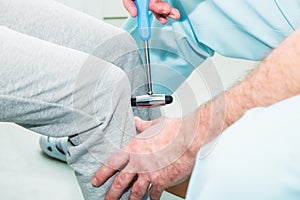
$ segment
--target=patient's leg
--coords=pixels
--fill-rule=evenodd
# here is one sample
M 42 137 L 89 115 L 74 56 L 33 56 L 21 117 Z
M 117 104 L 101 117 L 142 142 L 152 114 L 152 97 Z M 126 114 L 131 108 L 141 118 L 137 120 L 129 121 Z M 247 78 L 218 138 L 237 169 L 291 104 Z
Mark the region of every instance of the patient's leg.
M 146 81 L 144 68 L 140 64 L 141 62 L 136 54 L 128 55 L 136 50 L 136 46 L 128 35 L 125 35 L 125 31 L 104 22 L 98 19 L 70 8 L 52 0 L 28 0 L 24 1 L 16 0 L 0 0 L 0 24 L 17 31 L 35 37 L 63 46 L 84 52 L 95 56 L 105 60 L 121 68 L 127 75 L 131 83 L 133 89 L 134 95 L 146 93 L 145 81 Z M 149 119 L 148 109 L 141 109 L 139 111 L 134 109 L 134 113 L 145 119 Z
M 71 136 L 68 160 L 71 167 L 75 170 L 86 199 L 102 199 L 107 187 L 109 187 L 109 183 L 100 188 L 93 188 L 90 183 L 92 174 L 103 162 L 109 154 L 124 145 L 135 133 L 130 104 L 130 85 L 125 73 L 113 65 L 103 60 L 78 51 L 21 34 L 0 26 L 0 58 L 1 62 L 0 75 L 0 121 L 14 122 L 41 134 L 60 137 Z M 132 52 L 127 59 L 135 66 L 140 63 L 137 52 Z M 129 38 L 125 35 L 124 42 Z

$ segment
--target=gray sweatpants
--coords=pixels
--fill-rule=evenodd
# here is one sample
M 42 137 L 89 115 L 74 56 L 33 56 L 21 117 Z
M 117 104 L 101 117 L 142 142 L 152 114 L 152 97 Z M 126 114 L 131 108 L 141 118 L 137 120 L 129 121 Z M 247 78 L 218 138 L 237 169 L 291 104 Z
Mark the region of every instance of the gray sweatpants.
M 13 122 L 38 133 L 55 137 L 69 136 L 69 147 L 68 163 L 75 171 L 85 199 L 103 199 L 106 192 L 111 183 L 110 181 L 100 188 L 94 188 L 91 184 L 91 176 L 111 154 L 121 148 L 136 134 L 133 122 L 133 116 L 130 104 L 131 93 L 138 94 L 145 93 L 145 79 L 143 66 L 134 41 L 128 34 L 117 28 L 104 23 L 94 18 L 66 7 L 56 2 L 48 0 L 0 0 L 0 120 L 6 122 Z M 142 109 L 133 111 L 143 119 L 149 119 L 149 110 Z M 128 192 L 122 198 L 126 199 Z

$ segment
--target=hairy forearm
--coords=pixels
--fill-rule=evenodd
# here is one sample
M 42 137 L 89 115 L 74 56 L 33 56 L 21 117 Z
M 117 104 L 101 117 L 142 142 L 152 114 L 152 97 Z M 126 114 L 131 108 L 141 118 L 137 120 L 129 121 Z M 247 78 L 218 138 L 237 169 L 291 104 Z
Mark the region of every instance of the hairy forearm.
M 196 153 L 203 145 L 216 137 L 228 127 L 243 116 L 246 111 L 254 107 L 267 106 L 296 95 L 300 93 L 300 29 L 298 29 L 277 47 L 269 56 L 265 58 L 255 70 L 251 73 L 249 77 L 226 92 L 198 109 L 197 113 L 200 117 L 199 120 L 198 133 L 190 149 L 191 153 Z

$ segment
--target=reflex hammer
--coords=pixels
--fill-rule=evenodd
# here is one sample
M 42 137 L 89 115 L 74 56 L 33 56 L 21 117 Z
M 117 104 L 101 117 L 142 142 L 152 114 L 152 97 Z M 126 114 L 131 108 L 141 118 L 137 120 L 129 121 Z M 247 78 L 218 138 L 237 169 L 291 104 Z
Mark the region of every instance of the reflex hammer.
M 147 94 L 139 96 L 133 97 L 131 99 L 131 106 L 138 107 L 149 107 L 160 106 L 172 103 L 173 99 L 172 96 L 163 94 L 154 94 L 152 87 L 151 69 L 150 62 L 149 41 L 151 37 L 150 21 L 149 16 L 149 0 L 134 0 L 138 12 L 137 15 L 138 27 L 140 39 L 144 42 L 144 49 L 143 47 L 146 68 L 147 80 Z

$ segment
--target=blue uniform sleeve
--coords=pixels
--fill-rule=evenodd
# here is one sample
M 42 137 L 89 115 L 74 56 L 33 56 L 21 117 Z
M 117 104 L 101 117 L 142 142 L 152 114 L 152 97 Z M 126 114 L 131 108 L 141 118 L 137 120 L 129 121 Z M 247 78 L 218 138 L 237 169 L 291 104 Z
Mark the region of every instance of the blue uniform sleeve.
M 152 36 L 149 41 L 150 51 L 150 58 L 152 73 L 153 89 L 154 93 L 159 93 L 172 94 L 191 73 L 198 66 L 208 57 L 213 55 L 214 51 L 209 48 L 205 45 L 198 41 L 194 34 L 191 24 L 183 22 L 183 23 L 170 20 L 167 25 L 161 25 L 151 14 L 151 26 Z M 131 33 L 131 34 L 137 43 L 142 53 L 143 43 L 139 37 L 136 19 L 129 18 L 123 27 L 126 30 Z M 175 6 L 173 1 L 173 6 L 177 7 L 178 5 Z
M 178 21 L 169 20 L 168 25 L 161 25 L 153 16 L 151 19 L 152 33 L 152 37 L 150 41 L 152 70 L 152 74 L 154 85 L 154 91 L 158 93 L 170 93 L 178 88 L 183 81 L 190 75 L 192 71 L 202 63 L 207 57 L 211 56 L 216 52 L 224 56 L 236 58 L 254 60 L 258 61 L 265 57 L 287 37 L 296 29 L 300 26 L 300 0 L 193 0 L 184 1 L 172 0 L 166 0 L 172 6 L 178 8 L 181 14 L 181 19 Z M 129 19 L 125 25 L 124 28 L 131 33 L 142 49 L 142 45 L 139 41 L 136 22 L 136 19 Z

